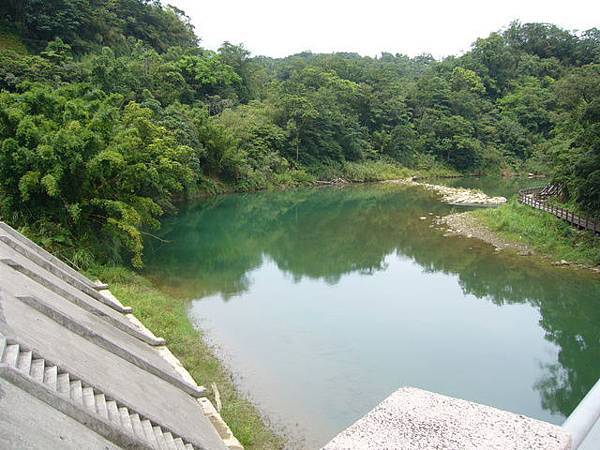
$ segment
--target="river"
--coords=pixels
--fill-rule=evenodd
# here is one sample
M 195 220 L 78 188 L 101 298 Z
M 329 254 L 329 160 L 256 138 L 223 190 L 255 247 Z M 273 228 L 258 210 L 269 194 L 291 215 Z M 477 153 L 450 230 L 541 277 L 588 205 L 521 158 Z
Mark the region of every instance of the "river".
M 204 330 L 236 377 L 238 384 L 276 426 L 284 427 L 300 448 L 317 449 L 401 386 L 413 386 L 498 407 L 560 425 L 600 375 L 600 278 L 588 272 L 553 267 L 534 258 L 495 252 L 490 245 L 462 237 L 447 237 L 433 224 L 435 217 L 464 209 L 443 204 L 432 194 L 415 187 L 376 184 L 222 196 L 198 203 L 163 221 L 161 235 L 169 244 L 150 243 L 147 258 L 147 273 L 163 289 L 190 300 L 190 319 Z M 515 184 L 487 186 L 481 182 L 487 193 L 504 196 L 516 190 Z M 457 180 L 454 185 L 474 185 L 474 180 Z

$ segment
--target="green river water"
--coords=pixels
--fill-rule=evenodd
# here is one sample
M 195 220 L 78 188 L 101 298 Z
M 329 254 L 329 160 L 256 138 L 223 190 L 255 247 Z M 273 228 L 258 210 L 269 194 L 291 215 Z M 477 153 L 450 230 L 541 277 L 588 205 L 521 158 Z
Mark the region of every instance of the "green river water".
M 190 317 L 217 347 L 241 386 L 275 425 L 284 427 L 301 448 L 318 448 L 401 386 L 414 386 L 513 411 L 560 425 L 600 375 L 600 278 L 587 272 L 557 268 L 533 258 L 495 252 L 491 246 L 472 239 L 448 236 L 432 225 L 435 217 L 461 209 L 440 203 L 434 195 L 417 188 L 389 185 L 366 185 L 224 196 L 200 202 L 165 220 L 160 234 L 169 244 L 148 243 L 147 272 L 165 290 L 190 299 Z M 520 183 L 464 179 L 449 183 L 481 188 L 493 195 L 514 194 Z

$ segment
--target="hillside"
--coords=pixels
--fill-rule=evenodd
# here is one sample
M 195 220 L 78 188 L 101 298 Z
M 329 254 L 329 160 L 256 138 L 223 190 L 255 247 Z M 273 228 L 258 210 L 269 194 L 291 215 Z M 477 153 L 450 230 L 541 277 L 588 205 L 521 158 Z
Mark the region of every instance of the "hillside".
M 4 34 L 0 56 L 0 214 L 16 226 L 21 226 L 82 268 L 94 260 L 142 264 L 144 236 L 151 235 L 162 215 L 175 211 L 174 203 L 203 194 L 229 190 L 246 191 L 313 183 L 318 179 L 344 178 L 360 181 L 393 177 L 416 171 L 479 173 L 543 172 L 564 185 L 565 199 L 590 214 L 600 213 L 600 30 L 575 33 L 546 23 L 514 24 L 477 40 L 466 54 L 438 61 L 426 55 L 413 58 L 385 53 L 374 59 L 350 53 L 328 54 L 304 53 L 281 59 L 254 57 L 241 45 L 226 43 L 216 52 L 202 48 L 185 12 L 153 2 L 134 0 L 95 2 L 72 0 L 28 1 L 2 3 L 0 17 L 16 31 L 31 53 L 24 53 L 14 34 Z

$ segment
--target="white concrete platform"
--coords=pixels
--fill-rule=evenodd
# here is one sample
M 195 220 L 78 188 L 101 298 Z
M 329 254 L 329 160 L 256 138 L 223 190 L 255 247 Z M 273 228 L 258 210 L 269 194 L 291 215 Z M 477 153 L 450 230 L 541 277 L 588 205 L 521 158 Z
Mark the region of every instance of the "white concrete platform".
M 325 450 L 393 450 L 571 450 L 571 436 L 558 426 L 480 404 L 441 395 L 418 389 L 406 387 L 400 389 L 391 395 L 369 413 L 337 436 L 322 449 Z

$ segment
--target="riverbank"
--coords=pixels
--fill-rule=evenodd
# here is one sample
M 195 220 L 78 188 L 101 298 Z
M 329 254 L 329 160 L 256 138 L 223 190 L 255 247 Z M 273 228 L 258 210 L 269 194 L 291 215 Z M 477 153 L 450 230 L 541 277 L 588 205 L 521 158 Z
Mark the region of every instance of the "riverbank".
M 89 274 L 109 284 L 113 294 L 125 304 L 134 308 L 137 316 L 147 328 L 157 335 L 166 338 L 170 349 L 197 382 L 207 388 L 213 404 L 222 403 L 220 414 L 246 450 L 276 450 L 284 448 L 285 440 L 271 429 L 256 407 L 237 390 L 232 377 L 204 339 L 202 333 L 193 326 L 187 315 L 187 302 L 165 294 L 157 289 L 145 278 L 124 267 L 97 266 L 89 270 Z M 219 401 L 215 399 L 216 393 L 212 387 L 213 383 L 217 386 Z
M 591 233 L 578 230 L 565 222 L 551 215 L 520 204 L 515 199 L 496 209 L 481 209 L 444 217 L 439 221 L 448 227 L 451 233 L 478 238 L 493 245 L 498 249 L 513 249 L 523 256 L 530 255 L 537 255 L 549 259 L 555 265 L 586 268 L 600 273 L 600 238 Z

